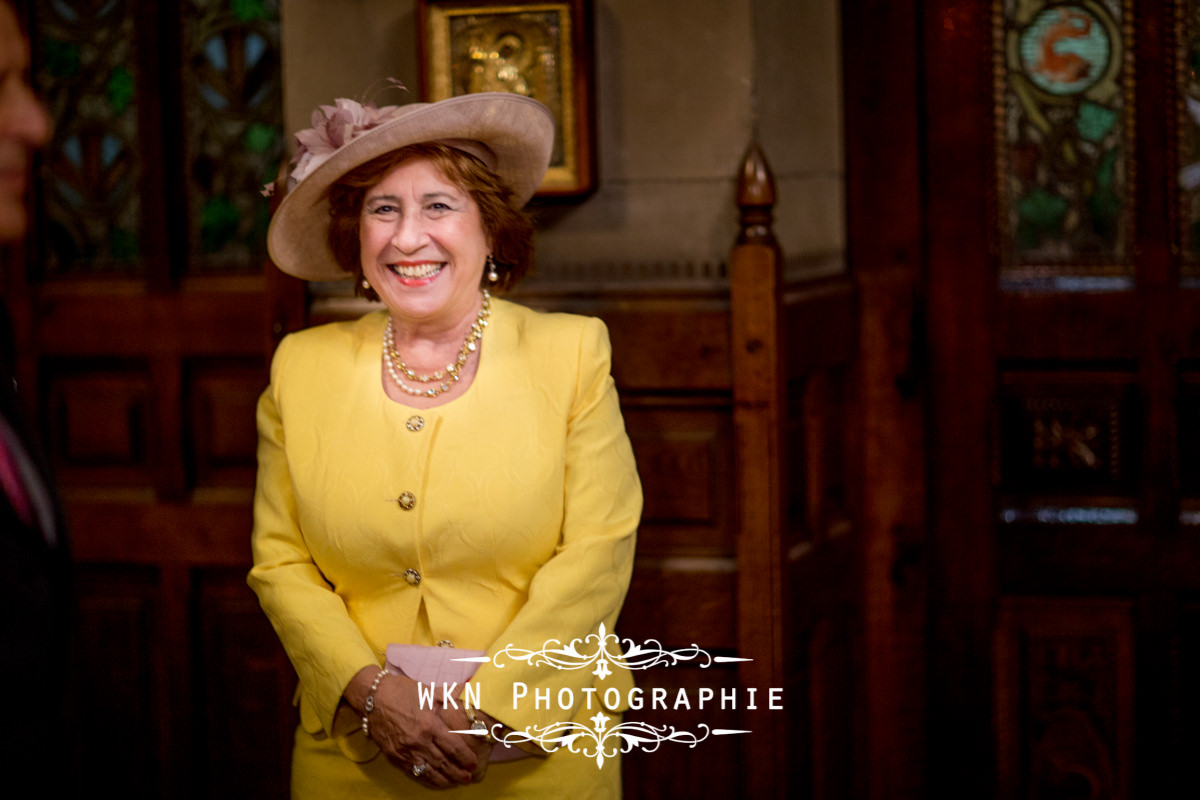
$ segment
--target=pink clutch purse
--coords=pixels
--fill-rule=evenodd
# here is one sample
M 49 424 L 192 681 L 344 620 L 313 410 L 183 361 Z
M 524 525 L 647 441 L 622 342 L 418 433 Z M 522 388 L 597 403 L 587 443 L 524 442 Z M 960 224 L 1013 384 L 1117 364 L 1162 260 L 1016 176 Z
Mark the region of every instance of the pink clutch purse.
M 389 644 L 386 653 L 386 665 L 389 671 L 402 674 L 413 680 L 427 685 L 431 683 L 440 691 L 443 685 L 456 683 L 461 687 L 468 682 L 478 668 L 478 662 L 452 660 L 462 658 L 483 657 L 486 651 L 406 644 Z M 497 743 L 494 747 L 490 758 L 491 762 L 510 761 L 530 755 L 519 748 Z

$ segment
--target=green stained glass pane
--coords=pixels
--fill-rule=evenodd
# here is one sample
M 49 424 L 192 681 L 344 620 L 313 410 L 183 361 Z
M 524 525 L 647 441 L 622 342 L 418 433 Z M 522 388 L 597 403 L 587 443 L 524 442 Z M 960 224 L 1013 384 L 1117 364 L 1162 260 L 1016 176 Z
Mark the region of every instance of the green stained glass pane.
M 80 70 L 81 54 L 81 48 L 78 43 L 65 41 L 49 36 L 44 36 L 40 50 L 41 60 L 41 70 L 44 75 L 55 78 L 70 78 L 78 75 Z
M 218 252 L 236 237 L 240 216 L 238 208 L 228 197 L 211 197 L 205 201 L 201 217 L 201 235 L 202 249 L 204 253 Z
M 255 122 L 247 126 L 244 145 L 249 152 L 256 153 L 267 153 L 277 146 L 281 136 L 281 131 L 279 127 Z
M 242 22 L 246 22 L 258 20 L 273 20 L 278 21 L 278 7 L 272 8 L 275 4 L 269 3 L 264 0 L 231 0 L 231 9 L 235 17 Z
M 190 249 L 189 272 L 202 273 L 258 272 L 265 258 L 265 227 L 259 224 L 269 202 L 259 193 L 263 184 L 273 179 L 284 154 L 280 50 L 279 0 L 188 0 L 184 4 L 183 90 L 185 99 L 186 159 Z
M 106 88 L 108 100 L 113 114 L 119 115 L 129 108 L 134 96 L 134 79 L 132 73 L 122 65 L 113 70 Z
M 1095 143 L 1103 141 L 1111 133 L 1119 118 L 1115 110 L 1089 102 L 1085 102 L 1080 104 L 1077 126 L 1080 135 L 1084 140 Z
M 1128 0 L 1081 0 L 1072 4 L 1042 0 L 1002 0 L 1003 14 L 996 17 L 997 138 L 1001 257 L 1000 280 L 1006 288 L 1061 290 L 1125 289 L 1132 285 L 1129 246 L 1133 222 L 1129 180 L 1132 139 L 1132 54 L 1127 41 L 1130 25 Z
M 1036 188 L 1018 202 L 1018 241 L 1029 247 L 1034 247 L 1039 242 L 1061 232 L 1065 215 L 1068 209 L 1068 201 L 1062 197 L 1051 193 L 1041 188 Z
M 140 250 L 136 234 L 131 231 L 115 227 L 110 229 L 108 238 L 110 251 L 119 258 L 126 259 L 134 259 L 138 257 Z
M 35 50 L 34 81 L 55 122 L 54 135 L 43 157 L 39 197 L 45 222 L 41 228 L 40 265 L 47 275 L 99 274 L 140 275 L 139 247 L 142 207 L 140 184 L 143 167 L 140 156 L 137 106 L 134 94 L 136 55 L 133 8 L 128 0 L 111 0 L 103 3 L 40 2 L 33 5 L 32 29 L 40 46 Z
M 1108 235 L 1119 221 L 1122 201 L 1112 189 L 1117 161 L 1117 151 L 1110 150 L 1100 158 L 1096 174 L 1095 184 L 1087 194 L 1087 207 L 1091 216 L 1090 223 L 1093 229 L 1101 236 Z

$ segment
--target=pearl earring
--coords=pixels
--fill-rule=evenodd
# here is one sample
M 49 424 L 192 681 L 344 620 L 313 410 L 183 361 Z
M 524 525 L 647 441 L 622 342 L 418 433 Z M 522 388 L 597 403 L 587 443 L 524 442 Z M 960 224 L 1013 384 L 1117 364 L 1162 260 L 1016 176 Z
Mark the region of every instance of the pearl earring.
M 498 274 L 495 262 L 491 254 L 487 256 L 486 264 L 488 268 L 487 278 L 490 282 L 494 283 L 499 280 L 499 274 Z
M 361 282 L 361 285 L 364 290 L 370 290 L 371 286 L 368 280 L 364 277 Z

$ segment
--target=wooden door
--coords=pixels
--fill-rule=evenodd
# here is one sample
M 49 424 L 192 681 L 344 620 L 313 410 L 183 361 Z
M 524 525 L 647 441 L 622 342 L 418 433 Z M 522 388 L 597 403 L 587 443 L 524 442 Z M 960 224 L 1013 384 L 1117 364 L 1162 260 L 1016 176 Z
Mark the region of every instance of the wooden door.
M 27 3 L 36 83 L 55 120 L 55 137 L 40 158 L 34 231 L 24 253 L 12 253 L 5 263 L 6 296 L 13 310 L 19 354 L 20 388 L 55 467 L 71 531 L 78 619 L 72 710 L 72 759 L 80 792 L 110 785 L 130 797 L 286 797 L 292 673 L 245 580 L 255 466 L 254 408 L 275 338 L 299 322 L 268 299 L 282 297 L 263 271 L 267 201 L 257 193 L 282 154 L 277 3 L 244 5 L 119 0 L 111 3 Z
M 935 0 L 923 11 L 925 204 L 927 229 L 930 376 L 929 451 L 929 796 L 1115 798 L 1184 796 L 1195 791 L 1180 758 L 1196 740 L 1200 542 L 1196 526 L 1197 369 L 1200 346 L 1197 285 L 1196 184 L 1191 175 L 1197 152 L 1196 73 L 1200 7 L 1194 1 L 962 2 Z

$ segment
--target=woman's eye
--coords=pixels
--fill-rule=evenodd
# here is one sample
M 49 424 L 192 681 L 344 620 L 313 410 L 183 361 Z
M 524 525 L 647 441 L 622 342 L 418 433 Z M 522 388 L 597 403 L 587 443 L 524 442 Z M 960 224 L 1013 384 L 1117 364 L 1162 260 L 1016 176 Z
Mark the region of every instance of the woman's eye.
M 440 202 L 434 202 L 429 205 L 429 208 L 431 211 L 442 212 L 450 210 L 450 208 L 447 204 Z

